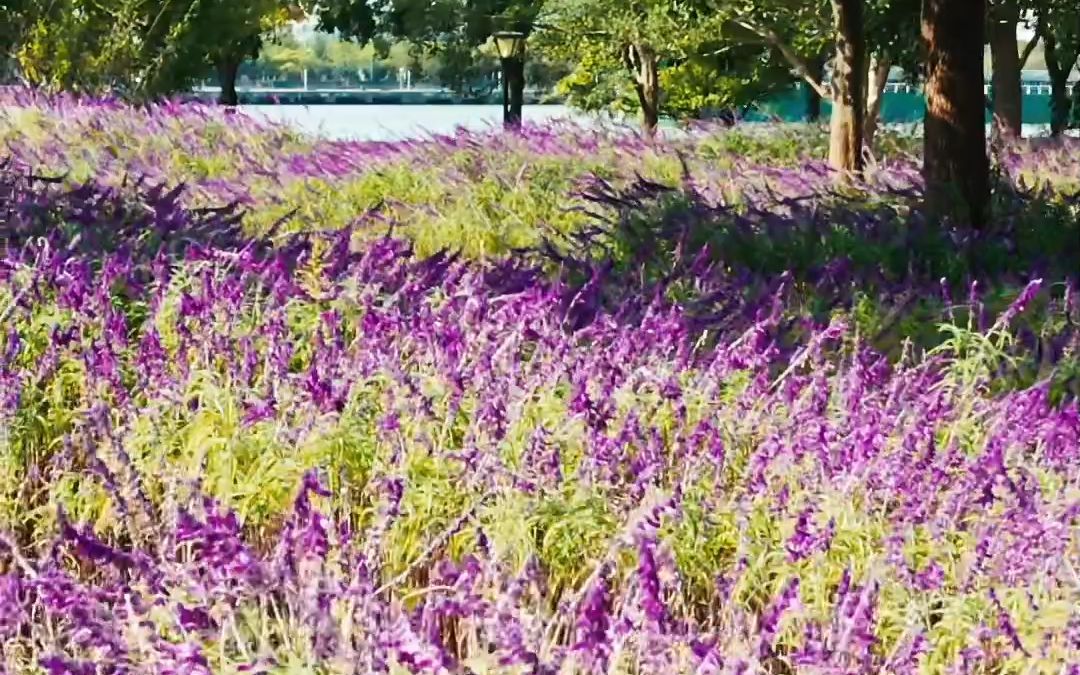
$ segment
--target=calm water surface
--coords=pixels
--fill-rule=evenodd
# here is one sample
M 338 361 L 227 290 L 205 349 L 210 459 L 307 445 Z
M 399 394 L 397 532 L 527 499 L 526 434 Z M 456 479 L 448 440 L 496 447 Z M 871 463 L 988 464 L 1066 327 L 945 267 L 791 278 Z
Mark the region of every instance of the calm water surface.
M 303 131 L 336 140 L 399 140 L 422 137 L 427 135 L 452 133 L 459 127 L 480 131 L 501 125 L 502 109 L 497 105 L 334 105 L 312 106 L 269 105 L 265 106 L 244 106 L 245 111 L 268 120 L 284 123 Z M 523 113 L 526 122 L 541 123 L 546 121 L 571 120 L 581 123 L 599 123 L 600 117 L 574 111 L 562 105 L 525 105 Z M 1049 125 L 1025 125 L 1023 131 L 1025 136 L 1048 135 Z M 916 132 L 919 125 L 899 124 L 890 126 L 902 131 Z
M 329 138 L 344 140 L 398 140 L 421 137 L 426 135 L 452 133 L 459 127 L 480 131 L 501 125 L 502 107 L 497 105 L 339 105 L 303 106 L 270 105 L 266 106 L 244 106 L 245 111 L 272 121 L 281 122 L 310 133 Z M 546 121 L 573 119 L 584 121 L 590 118 L 560 105 L 525 105 L 523 111 L 525 122 L 541 123 Z

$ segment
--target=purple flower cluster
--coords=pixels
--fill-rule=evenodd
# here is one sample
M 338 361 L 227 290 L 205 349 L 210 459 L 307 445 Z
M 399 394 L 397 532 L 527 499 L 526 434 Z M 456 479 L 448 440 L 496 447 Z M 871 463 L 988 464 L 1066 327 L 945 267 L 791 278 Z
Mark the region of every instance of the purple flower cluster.
M 817 321 L 793 305 L 793 280 L 782 276 L 754 298 L 739 294 L 740 273 L 690 264 L 718 312 L 738 296 L 738 310 L 707 324 L 651 281 L 613 290 L 614 276 L 555 277 L 520 257 L 475 262 L 447 252 L 424 257 L 405 237 L 362 238 L 357 231 L 249 237 L 238 209 L 193 209 L 185 191 L 152 186 L 66 185 L 27 177 L 25 167 L 7 166 L 0 176 L 0 492 L 0 665 L 13 673 L 383 672 L 453 673 L 1058 672 L 1079 661 L 1080 407 L 1053 394 L 1049 381 L 1001 393 L 992 386 L 1000 371 L 964 347 L 889 359 L 870 348 L 852 316 Z M 993 344 L 1014 320 L 1050 296 L 1060 361 L 1080 350 L 1080 306 L 1048 279 L 1028 286 L 1001 319 L 963 334 Z

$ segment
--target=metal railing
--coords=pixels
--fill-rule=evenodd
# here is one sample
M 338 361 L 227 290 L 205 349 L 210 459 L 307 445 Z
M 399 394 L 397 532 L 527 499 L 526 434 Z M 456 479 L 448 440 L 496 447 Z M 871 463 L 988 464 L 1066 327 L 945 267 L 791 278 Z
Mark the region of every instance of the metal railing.
M 1022 94 L 1026 96 L 1035 95 L 1050 95 L 1052 92 L 1052 87 L 1049 83 L 1041 82 L 1021 83 Z M 921 87 L 907 83 L 899 82 L 890 82 L 885 85 L 884 90 L 885 93 L 903 93 L 907 94 L 918 93 L 921 91 Z M 985 83 L 984 88 L 984 93 L 988 95 L 990 94 L 991 85 Z M 1067 84 L 1070 89 L 1077 81 L 1073 80 Z

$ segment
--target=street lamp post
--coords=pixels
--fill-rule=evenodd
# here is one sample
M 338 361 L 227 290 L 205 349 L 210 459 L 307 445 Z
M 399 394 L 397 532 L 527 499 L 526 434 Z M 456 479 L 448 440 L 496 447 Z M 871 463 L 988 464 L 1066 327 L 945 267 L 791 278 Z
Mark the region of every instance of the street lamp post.
M 524 83 L 524 65 L 526 37 L 522 32 L 502 31 L 493 34 L 496 49 L 501 60 L 502 72 L 503 112 L 504 126 L 508 128 L 517 128 L 521 126 Z

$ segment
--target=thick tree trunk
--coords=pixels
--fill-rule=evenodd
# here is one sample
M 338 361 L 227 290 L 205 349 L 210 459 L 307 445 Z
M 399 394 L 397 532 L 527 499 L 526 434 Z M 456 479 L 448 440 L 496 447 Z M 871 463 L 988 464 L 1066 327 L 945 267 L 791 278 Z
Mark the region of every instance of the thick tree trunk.
M 983 82 L 983 57 L 986 8 L 984 0 L 922 0 L 922 34 L 926 50 L 926 113 L 924 125 L 924 159 L 923 174 L 926 186 L 927 206 L 932 214 L 968 219 L 972 226 L 980 229 L 985 223 L 989 191 L 989 162 L 986 151 L 986 141 Z
M 832 110 L 830 136 L 829 162 L 834 169 L 845 172 L 859 172 L 863 167 L 862 147 L 864 119 L 864 102 L 863 87 L 865 75 L 865 44 L 863 32 L 863 0 L 832 0 L 836 45 L 836 50 L 831 81 L 832 89 Z
M 1051 86 L 1051 131 L 1053 136 L 1058 136 L 1075 124 L 1075 118 L 1080 115 L 1080 109 L 1077 109 L 1076 90 L 1075 86 L 1071 96 L 1068 86 L 1069 75 L 1075 66 L 1080 55 L 1076 39 L 1068 39 L 1074 36 L 1067 36 L 1065 40 L 1072 44 L 1071 48 L 1067 47 L 1063 49 L 1054 30 L 1048 30 L 1044 38 L 1044 54 Z
M 236 87 L 240 62 L 233 59 L 222 59 L 217 65 L 220 86 L 219 103 L 226 106 L 236 106 L 239 104 L 238 95 Z
M 1051 76 L 1051 135 L 1056 137 L 1062 135 L 1070 126 L 1072 107 L 1075 103 L 1070 99 L 1067 79 L 1068 73 L 1063 73 L 1056 77 Z
M 1044 55 L 1051 86 L 1051 99 L 1050 103 L 1051 115 L 1051 132 L 1053 136 L 1059 136 L 1067 129 L 1071 107 L 1068 88 L 1068 70 L 1062 67 L 1058 51 L 1056 37 L 1052 29 L 1044 36 Z
M 806 92 L 806 117 L 808 122 L 816 124 L 820 121 L 822 104 L 822 98 L 819 92 L 814 87 L 804 84 Z M 824 78 L 824 69 L 825 61 L 824 57 L 818 57 L 809 63 L 810 73 L 816 81 L 821 82 Z
M 635 88 L 641 109 L 641 122 L 643 132 L 650 137 L 655 135 L 659 121 L 659 99 L 660 93 L 658 77 L 658 59 L 656 53 L 649 45 L 641 44 L 633 44 L 627 48 L 625 58 L 626 64 L 634 76 Z
M 866 115 L 864 125 L 864 142 L 867 147 L 872 147 L 877 129 L 879 125 L 884 91 L 891 68 L 891 61 L 888 57 L 875 54 L 870 60 L 867 79 L 869 80 L 866 101 Z
M 991 12 L 991 19 L 988 27 L 992 62 L 993 126 L 995 135 L 1004 138 L 1018 138 L 1021 134 L 1022 114 L 1021 69 L 1016 33 L 1019 20 L 1019 12 L 1016 0 L 997 0 Z

